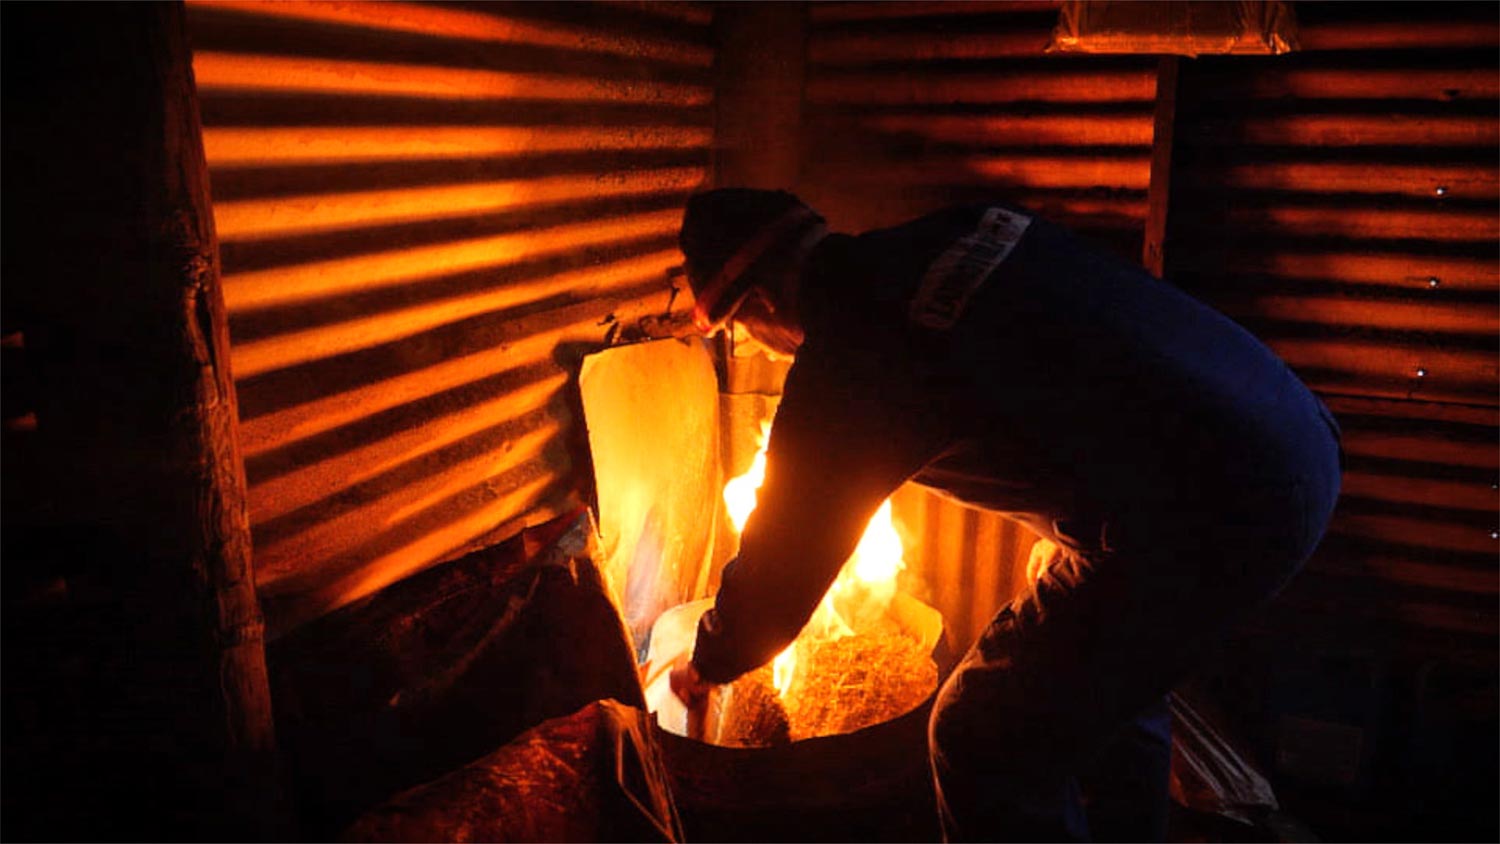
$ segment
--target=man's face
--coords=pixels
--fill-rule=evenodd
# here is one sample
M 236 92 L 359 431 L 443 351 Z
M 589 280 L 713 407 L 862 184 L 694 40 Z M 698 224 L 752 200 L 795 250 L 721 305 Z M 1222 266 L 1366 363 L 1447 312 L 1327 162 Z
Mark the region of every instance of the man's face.
M 733 321 L 750 335 L 752 339 L 772 352 L 773 356 L 793 357 L 805 338 L 802 330 L 793 320 L 769 307 L 763 293 L 757 289 L 752 293 L 735 313 Z

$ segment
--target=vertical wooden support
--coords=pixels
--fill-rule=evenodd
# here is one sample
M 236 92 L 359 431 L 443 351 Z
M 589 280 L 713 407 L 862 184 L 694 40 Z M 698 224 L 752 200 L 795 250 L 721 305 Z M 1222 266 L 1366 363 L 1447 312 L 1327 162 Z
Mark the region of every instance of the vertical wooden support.
M 714 5 L 714 27 L 716 42 L 716 72 L 715 181 L 718 186 L 793 190 L 798 180 L 801 156 L 801 115 L 804 92 L 807 42 L 807 3 L 726 2 Z
M 1165 257 L 1168 234 L 1168 218 L 1171 194 L 1174 136 L 1177 111 L 1178 81 L 1180 60 L 1177 56 L 1163 56 L 1158 63 L 1153 138 L 1153 147 L 1148 194 L 1148 207 L 1142 264 L 1155 276 L 1163 279 L 1165 272 Z
M 48 477 L 33 494 L 45 499 L 16 563 L 62 583 L 45 612 L 53 635 L 17 642 L 7 626 L 7 650 L 33 647 L 52 656 L 24 681 L 38 701 L 24 768 L 7 769 L 10 778 L 34 778 L 26 805 L 7 798 L 8 828 L 22 837 L 136 839 L 262 839 L 282 834 L 274 737 L 259 608 L 252 575 L 249 525 L 217 248 L 183 5 L 173 4 L 30 4 L 7 9 L 4 17 L 6 294 L 23 309 L 28 350 L 38 358 L 43 384 L 37 407 L 37 447 Z
M 802 112 L 806 81 L 808 13 L 807 3 L 726 2 L 713 5 L 716 61 L 714 182 L 716 186 L 795 190 L 799 181 L 802 157 Z M 724 391 L 720 405 L 720 461 L 728 477 L 745 471 L 758 446 L 759 423 L 775 406 L 767 397 L 778 395 L 790 365 L 756 354 L 747 354 L 727 340 L 719 349 L 724 363 Z M 716 587 L 719 570 L 736 548 L 722 541 L 715 544 L 713 563 L 708 581 Z M 729 536 L 728 517 L 720 517 L 718 536 Z

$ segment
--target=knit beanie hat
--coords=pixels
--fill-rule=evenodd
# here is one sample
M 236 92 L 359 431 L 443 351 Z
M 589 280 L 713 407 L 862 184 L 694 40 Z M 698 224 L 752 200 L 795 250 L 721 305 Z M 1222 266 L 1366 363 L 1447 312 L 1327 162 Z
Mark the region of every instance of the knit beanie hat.
M 687 203 L 680 235 L 680 248 L 687 260 L 687 274 L 696 298 L 694 317 L 698 329 L 709 334 L 729 320 L 755 285 L 758 270 L 766 264 L 764 257 L 782 255 L 812 227 L 824 219 L 790 192 L 736 188 L 724 188 L 696 194 Z

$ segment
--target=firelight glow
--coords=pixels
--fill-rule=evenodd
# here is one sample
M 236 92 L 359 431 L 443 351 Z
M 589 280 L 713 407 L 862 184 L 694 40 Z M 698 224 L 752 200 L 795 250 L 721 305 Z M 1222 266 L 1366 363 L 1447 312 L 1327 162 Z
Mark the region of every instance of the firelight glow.
M 773 659 L 773 684 L 781 698 L 787 697 L 796 673 L 798 643 L 815 639 L 835 639 L 854 634 L 860 620 L 879 616 L 894 596 L 897 576 L 904 567 L 902 543 L 893 523 L 891 502 L 887 498 L 872 517 L 858 544 L 799 636 Z M 723 494 L 728 513 L 737 533 L 742 533 L 750 515 L 756 507 L 758 491 L 764 482 L 770 422 L 762 422 L 757 442 L 757 451 L 747 471 L 725 483 Z
M 773 684 L 779 696 L 784 698 L 789 691 L 796 667 L 797 662 L 796 653 L 796 645 L 795 640 L 773 659 Z
M 850 560 L 855 578 L 865 583 L 874 584 L 894 579 L 904 567 L 902 543 L 893 523 L 891 502 L 888 498 L 881 505 L 869 523 Z
M 746 522 L 757 505 L 757 492 L 764 482 L 766 467 L 766 453 L 769 436 L 770 422 L 763 422 L 757 439 L 758 447 L 750 466 L 746 472 L 728 481 L 724 487 L 723 494 L 728 514 L 737 534 L 742 533 Z

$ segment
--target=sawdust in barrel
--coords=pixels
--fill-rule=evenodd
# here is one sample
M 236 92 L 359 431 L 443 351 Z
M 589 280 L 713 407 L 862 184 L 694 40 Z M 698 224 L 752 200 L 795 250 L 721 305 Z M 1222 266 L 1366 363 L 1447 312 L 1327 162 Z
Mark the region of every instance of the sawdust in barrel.
M 819 642 L 809 652 L 809 663 L 785 701 L 793 740 L 849 732 L 895 718 L 918 706 L 937 686 L 937 668 L 930 656 L 922 652 L 916 640 L 898 633 L 874 632 Z
M 772 668 L 764 666 L 743 676 L 721 692 L 720 704 L 722 708 L 716 743 L 724 746 L 743 747 L 766 747 L 788 744 L 791 740 L 790 725 L 786 711 L 773 684 Z
M 738 746 L 766 746 L 809 738 L 850 732 L 899 717 L 920 705 L 937 687 L 937 666 L 916 640 L 900 632 L 871 632 L 830 640 L 815 640 L 798 652 L 804 662 L 784 699 L 776 694 L 769 667 L 763 667 L 737 680 L 729 691 L 721 715 L 720 743 Z

